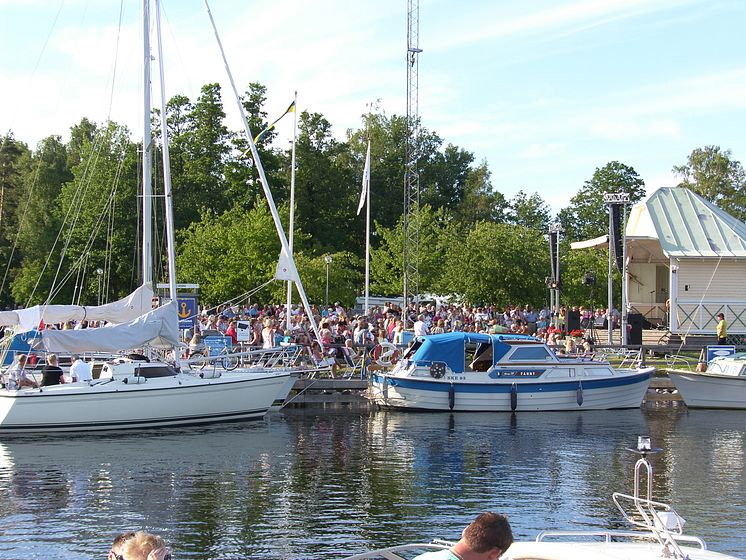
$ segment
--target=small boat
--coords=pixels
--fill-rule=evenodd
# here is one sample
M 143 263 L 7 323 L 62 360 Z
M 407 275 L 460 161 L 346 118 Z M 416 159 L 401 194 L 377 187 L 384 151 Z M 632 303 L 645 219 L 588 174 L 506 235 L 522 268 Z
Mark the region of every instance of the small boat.
M 629 450 L 641 455 L 634 467 L 634 489 L 632 495 L 615 492 L 611 497 L 616 507 L 635 530 L 547 531 L 540 532 L 534 541 L 516 541 L 501 555 L 501 560 L 658 560 L 662 558 L 681 560 L 739 560 L 736 557 L 708 550 L 705 541 L 699 537 L 683 534 L 684 521 L 670 505 L 652 500 L 653 468 L 646 455 L 660 450 L 651 448 L 650 437 L 638 437 L 638 448 Z M 415 543 L 389 547 L 350 556 L 343 560 L 406 560 L 420 553 L 450 549 L 456 543 L 442 540 L 435 540 L 429 543 Z
M 390 372 L 372 371 L 368 398 L 381 407 L 416 410 L 451 411 L 528 411 L 601 410 L 640 407 L 646 392 L 654 367 L 613 368 L 608 361 L 581 356 L 575 357 L 558 356 L 548 345 L 532 337 L 521 335 L 454 332 L 450 333 L 417 337 L 401 359 Z
M 746 353 L 742 352 L 726 356 L 716 357 L 707 364 L 706 371 L 702 372 L 679 369 L 667 369 L 666 372 L 680 393 L 686 405 L 691 408 L 746 409 Z

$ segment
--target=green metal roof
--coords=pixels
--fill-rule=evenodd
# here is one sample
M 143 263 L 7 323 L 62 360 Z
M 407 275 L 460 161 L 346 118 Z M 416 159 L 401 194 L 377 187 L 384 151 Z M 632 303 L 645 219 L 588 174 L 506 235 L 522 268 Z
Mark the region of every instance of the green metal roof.
M 663 251 L 667 256 L 680 257 L 746 257 L 746 225 L 716 206 L 688 189 L 681 187 L 662 188 L 654 192 L 646 202 L 647 210 L 655 228 Z

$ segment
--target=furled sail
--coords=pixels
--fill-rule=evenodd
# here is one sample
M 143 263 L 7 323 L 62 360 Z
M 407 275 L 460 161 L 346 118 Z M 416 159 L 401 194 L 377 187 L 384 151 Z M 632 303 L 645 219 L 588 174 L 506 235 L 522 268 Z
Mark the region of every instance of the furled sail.
M 0 326 L 18 326 L 20 331 L 27 331 L 39 326 L 42 321 L 49 324 L 60 323 L 70 321 L 106 321 L 112 323 L 126 323 L 146 313 L 151 309 L 153 294 L 151 284 L 144 284 L 123 299 L 99 306 L 61 305 L 40 305 L 24 309 L 0 313 Z
M 147 345 L 152 347 L 167 348 L 175 347 L 179 341 L 177 303 L 172 301 L 127 323 L 79 330 L 46 330 L 41 333 L 41 345 L 49 352 L 67 352 L 71 353 L 90 352 L 116 352 L 139 348 Z

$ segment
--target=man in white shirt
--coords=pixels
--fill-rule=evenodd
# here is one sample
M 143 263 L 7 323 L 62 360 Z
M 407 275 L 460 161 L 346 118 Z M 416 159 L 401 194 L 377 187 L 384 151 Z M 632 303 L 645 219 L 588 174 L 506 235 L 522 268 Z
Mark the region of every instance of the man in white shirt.
M 78 356 L 73 355 L 72 358 L 73 361 L 68 374 L 64 382 L 89 381 L 92 379 L 92 372 L 91 365 L 83 360 Z
M 426 317 L 422 314 L 420 314 L 417 321 L 415 322 L 413 327 L 415 336 L 424 336 L 428 334 L 428 329 L 427 325 L 425 321 Z

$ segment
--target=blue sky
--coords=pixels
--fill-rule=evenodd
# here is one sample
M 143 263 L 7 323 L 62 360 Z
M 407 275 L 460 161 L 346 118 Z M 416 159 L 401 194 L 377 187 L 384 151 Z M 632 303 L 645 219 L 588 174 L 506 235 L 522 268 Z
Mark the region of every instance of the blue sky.
M 649 189 L 677 184 L 670 168 L 685 161 L 692 149 L 713 143 L 731 151 L 738 161 L 746 160 L 746 2 L 738 0 L 546 0 L 526 1 L 420 0 L 420 114 L 424 126 L 490 164 L 493 186 L 510 198 L 519 190 L 538 193 L 558 211 L 598 168 L 615 159 L 635 168 Z M 267 85 L 270 118 L 283 112 L 297 89 L 300 109 L 324 113 L 340 138 L 348 128 L 359 128 L 366 104 L 377 101 L 388 114 L 405 113 L 406 0 L 375 2 L 355 0 L 281 1 L 213 0 L 211 6 L 239 88 L 254 80 Z M 140 135 L 141 41 L 139 0 L 125 0 L 119 28 L 119 0 L 0 0 L 0 128 L 33 145 L 52 132 L 67 137 L 69 127 L 84 116 L 100 122 L 109 116 Z M 203 4 L 197 0 L 163 0 L 167 96 L 182 92 L 194 99 L 202 84 L 221 81 L 230 129 L 241 129 Z M 290 118 L 278 124 L 278 143 L 284 147 L 292 134 Z

